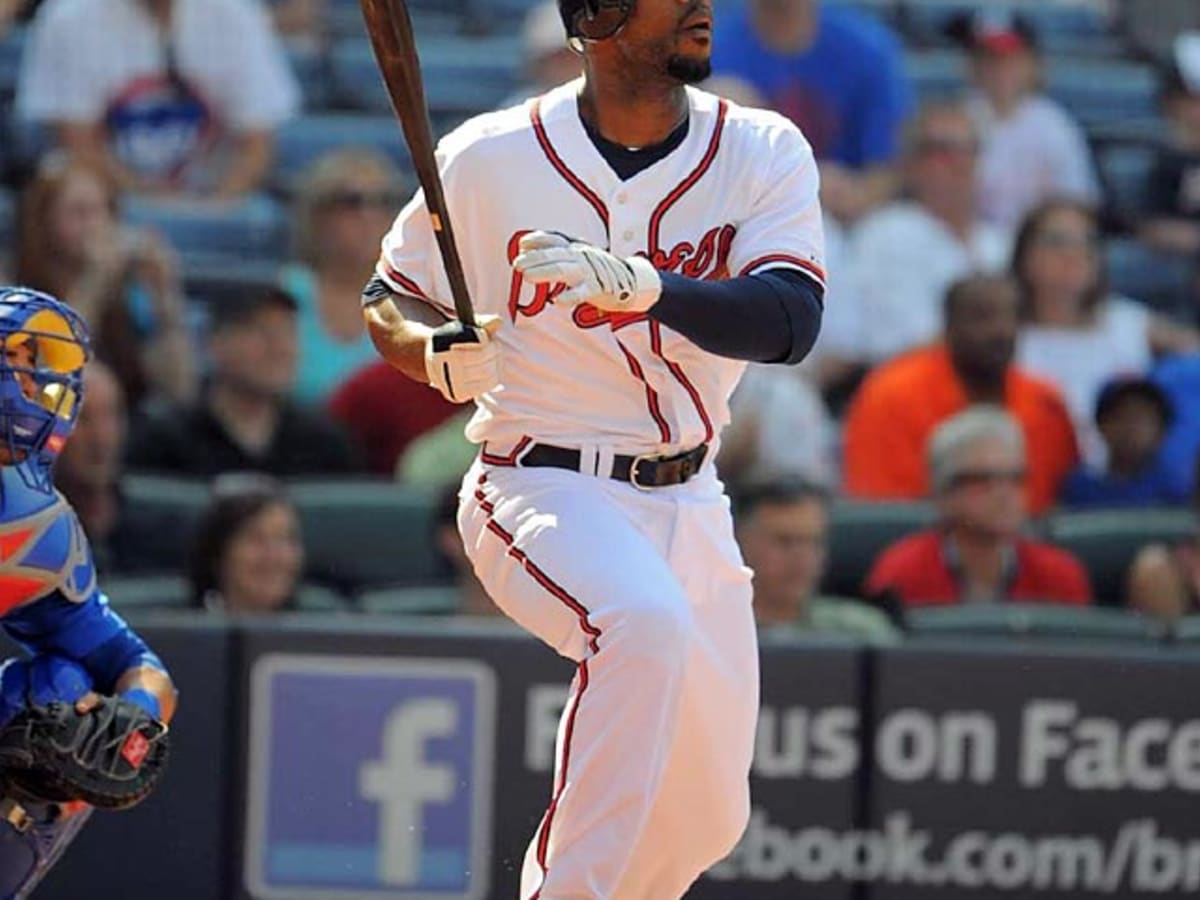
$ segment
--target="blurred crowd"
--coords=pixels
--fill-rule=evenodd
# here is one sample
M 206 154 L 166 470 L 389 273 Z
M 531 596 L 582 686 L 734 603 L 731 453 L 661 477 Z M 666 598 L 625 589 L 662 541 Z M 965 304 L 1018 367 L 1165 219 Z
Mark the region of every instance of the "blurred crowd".
M 773 108 L 801 126 L 820 161 L 830 277 L 823 334 L 813 355 L 797 369 L 752 366 L 737 393 L 717 464 L 731 492 L 763 626 L 841 632 L 876 641 L 896 640 L 916 608 L 1014 603 L 1122 607 L 1167 622 L 1200 612 L 1200 80 L 1200 3 L 1190 0 L 718 0 L 712 89 L 737 102 Z M 462 436 L 465 412 L 377 361 L 359 317 L 359 292 L 375 265 L 380 239 L 415 184 L 358 18 L 357 2 L 331 0 L 0 0 L 0 278 L 58 295 L 87 317 L 96 338 L 84 412 L 59 466 L 59 485 L 79 511 L 104 570 L 114 577 L 159 575 L 168 567 L 125 485 L 136 476 L 206 483 L 207 499 L 189 538 L 187 573 L 179 602 L 199 608 L 262 611 L 292 607 L 494 612 L 468 570 L 454 533 L 453 488 L 475 452 Z M 553 2 L 413 2 L 434 125 L 442 133 L 475 112 L 525 99 L 580 72 Z M 336 585 L 311 577 L 310 552 L 288 485 L 296 479 L 393 479 L 426 499 L 438 585 Z M 1056 523 L 1076 510 L 1113 513 L 1114 531 L 1128 536 L 1137 517 L 1172 512 L 1171 527 L 1129 538 L 1115 579 L 1057 538 Z M 828 561 L 862 535 L 838 524 L 854 514 L 905 523 L 849 570 Z

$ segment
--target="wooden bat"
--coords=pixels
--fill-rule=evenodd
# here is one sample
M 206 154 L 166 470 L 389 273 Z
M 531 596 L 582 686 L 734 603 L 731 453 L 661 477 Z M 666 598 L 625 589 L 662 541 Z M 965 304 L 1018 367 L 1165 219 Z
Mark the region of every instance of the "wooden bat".
M 372 46 L 396 115 L 400 122 L 419 182 L 423 189 L 426 204 L 448 278 L 454 304 L 459 319 L 464 325 L 475 326 L 475 317 L 453 231 L 436 162 L 431 128 L 412 24 L 405 0 L 359 0 Z

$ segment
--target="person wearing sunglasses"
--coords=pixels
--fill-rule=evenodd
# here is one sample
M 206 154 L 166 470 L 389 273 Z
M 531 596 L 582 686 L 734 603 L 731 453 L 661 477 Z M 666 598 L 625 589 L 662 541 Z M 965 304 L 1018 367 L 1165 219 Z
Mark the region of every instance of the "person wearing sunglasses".
M 368 148 L 348 147 L 319 158 L 301 179 L 294 205 L 295 234 L 294 261 L 281 272 L 282 286 L 297 301 L 298 366 L 292 397 L 303 406 L 322 405 L 337 387 L 358 371 L 376 361 L 376 355 L 362 322 L 359 299 L 362 283 L 369 278 L 378 258 L 378 235 L 386 230 L 403 204 L 403 178 L 397 166 L 385 156 Z
M 874 597 L 893 595 L 906 607 L 997 602 L 1012 600 L 1086 605 L 1093 599 L 1088 577 L 1081 563 L 1064 550 L 1026 538 L 1022 534 L 1027 518 L 1023 489 L 1027 477 L 1025 439 L 1017 423 L 1000 408 L 980 404 L 948 420 L 935 431 L 928 446 L 928 469 L 938 521 L 934 528 L 905 537 L 885 550 L 873 565 L 865 584 L 865 594 Z

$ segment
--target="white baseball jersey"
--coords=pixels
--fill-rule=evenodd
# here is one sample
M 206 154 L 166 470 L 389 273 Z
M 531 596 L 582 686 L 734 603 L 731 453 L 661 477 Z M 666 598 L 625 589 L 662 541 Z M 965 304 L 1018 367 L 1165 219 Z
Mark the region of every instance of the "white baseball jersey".
M 702 279 L 719 279 L 783 267 L 798 270 L 824 285 L 822 220 L 818 202 L 818 175 L 811 148 L 793 124 L 775 113 L 744 108 L 689 87 L 690 123 L 685 141 L 669 155 L 624 182 L 609 166 L 585 131 L 577 108 L 578 82 L 572 82 L 524 105 L 474 118 L 440 141 L 439 166 L 472 300 L 478 313 L 501 315 L 502 388 L 481 398 L 467 437 L 504 452 L 526 436 L 563 446 L 607 445 L 625 452 L 671 452 L 714 440 L 728 420 L 728 400 L 745 364 L 708 353 L 644 314 L 610 314 L 585 305 L 571 309 L 554 303 L 561 286 L 527 284 L 511 268 L 521 235 L 534 230 L 557 231 L 622 256 L 645 255 L 660 269 Z M 418 297 L 452 317 L 452 298 L 421 193 L 401 213 L 385 240 L 378 273 L 395 291 Z

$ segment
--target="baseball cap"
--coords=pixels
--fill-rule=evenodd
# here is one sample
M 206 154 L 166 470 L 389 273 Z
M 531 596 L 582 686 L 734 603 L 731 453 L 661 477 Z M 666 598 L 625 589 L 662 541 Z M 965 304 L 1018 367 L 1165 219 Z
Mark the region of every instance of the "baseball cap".
M 946 28 L 948 34 L 970 51 L 986 53 L 997 56 L 1008 56 L 1023 52 L 1037 52 L 1036 32 L 1027 18 L 1012 10 L 1000 10 L 994 9 L 961 14 L 952 18 Z
M 1119 402 L 1128 397 L 1142 397 L 1155 406 L 1165 427 L 1169 427 L 1174 420 L 1174 410 L 1172 402 L 1164 390 L 1151 380 L 1139 375 L 1122 375 L 1109 380 L 1102 388 L 1097 398 L 1094 417 L 1098 424 Z
M 224 291 L 211 297 L 207 305 L 210 329 L 217 330 L 235 326 L 249 320 L 263 308 L 273 306 L 297 313 L 299 307 L 296 298 L 274 280 L 260 283 L 246 283 L 236 290 Z

